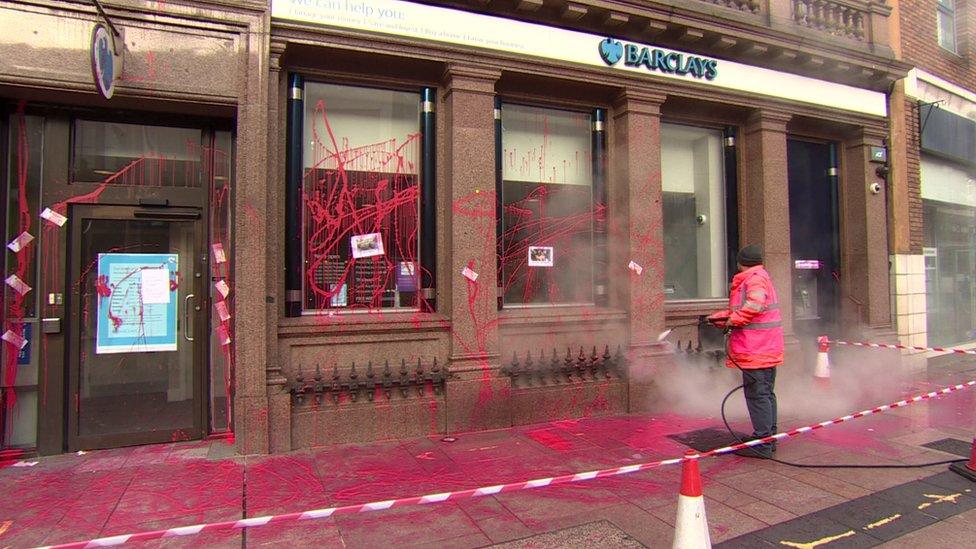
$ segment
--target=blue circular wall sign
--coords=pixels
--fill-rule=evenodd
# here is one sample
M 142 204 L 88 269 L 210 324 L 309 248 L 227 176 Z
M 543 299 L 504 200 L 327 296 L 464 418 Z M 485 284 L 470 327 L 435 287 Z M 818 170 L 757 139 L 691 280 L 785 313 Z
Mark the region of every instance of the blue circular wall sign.
M 113 41 L 109 30 L 101 23 L 95 25 L 92 34 L 91 53 L 91 64 L 94 81 L 101 95 L 107 99 L 112 97 L 115 87 L 117 59 L 113 54 Z

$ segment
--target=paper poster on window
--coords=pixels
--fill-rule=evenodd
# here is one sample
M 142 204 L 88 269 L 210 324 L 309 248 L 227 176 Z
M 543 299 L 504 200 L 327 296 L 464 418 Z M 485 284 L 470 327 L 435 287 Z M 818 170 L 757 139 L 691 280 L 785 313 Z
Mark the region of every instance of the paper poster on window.
M 411 292 L 417 290 L 417 277 L 414 261 L 401 261 L 398 266 L 396 278 L 397 290 L 401 292 Z
M 97 321 L 96 354 L 171 351 L 177 351 L 177 292 L 178 254 L 143 254 L 107 253 L 98 255 L 97 284 Z
M 533 267 L 552 267 L 554 259 L 554 247 L 546 247 L 528 246 L 528 266 Z
M 351 237 L 352 256 L 357 259 L 383 255 L 384 251 L 381 233 L 370 233 L 362 235 L 355 235 Z
M 348 306 L 347 291 L 347 285 L 344 283 L 340 285 L 334 284 L 328 285 L 328 288 L 332 295 L 330 299 L 330 306 L 335 307 L 344 307 Z

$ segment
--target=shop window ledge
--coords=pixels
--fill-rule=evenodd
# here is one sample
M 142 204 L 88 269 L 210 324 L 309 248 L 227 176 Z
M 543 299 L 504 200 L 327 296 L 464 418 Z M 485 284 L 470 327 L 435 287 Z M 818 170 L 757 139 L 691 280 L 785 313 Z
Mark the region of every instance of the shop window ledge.
M 344 335 L 363 333 L 413 332 L 418 331 L 450 331 L 450 320 L 445 316 L 438 314 L 428 314 L 415 311 L 399 312 L 377 311 L 368 313 L 356 313 L 338 312 L 333 315 L 315 315 L 279 319 L 278 327 L 279 338 L 291 338 L 310 337 L 340 333 Z

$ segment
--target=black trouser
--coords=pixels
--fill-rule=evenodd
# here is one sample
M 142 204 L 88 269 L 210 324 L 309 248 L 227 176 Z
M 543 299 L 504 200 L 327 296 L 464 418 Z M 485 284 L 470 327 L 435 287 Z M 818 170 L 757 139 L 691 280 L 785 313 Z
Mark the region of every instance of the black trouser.
M 776 367 L 759 369 L 743 369 L 742 374 L 746 403 L 754 430 L 753 438 L 760 438 L 770 436 L 777 432 L 777 404 L 774 389 L 776 374 Z

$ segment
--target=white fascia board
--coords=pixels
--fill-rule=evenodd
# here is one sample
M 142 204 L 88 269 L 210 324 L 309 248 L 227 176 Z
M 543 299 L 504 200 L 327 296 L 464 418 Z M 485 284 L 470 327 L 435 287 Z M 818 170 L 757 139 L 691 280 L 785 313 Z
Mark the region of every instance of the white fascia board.
M 879 117 L 887 117 L 887 98 L 883 93 L 820 79 L 724 60 L 716 60 L 717 73 L 709 79 L 648 68 L 604 59 L 600 52 L 601 41 L 611 37 L 580 32 L 516 20 L 394 0 L 272 0 L 272 20 L 298 22 L 450 44 L 584 65 L 608 71 L 626 71 L 652 79 L 675 79 L 695 85 L 793 101 Z M 677 54 L 686 62 L 693 57 L 713 61 L 709 58 L 675 50 L 621 40 L 614 41 L 659 51 L 664 55 Z

